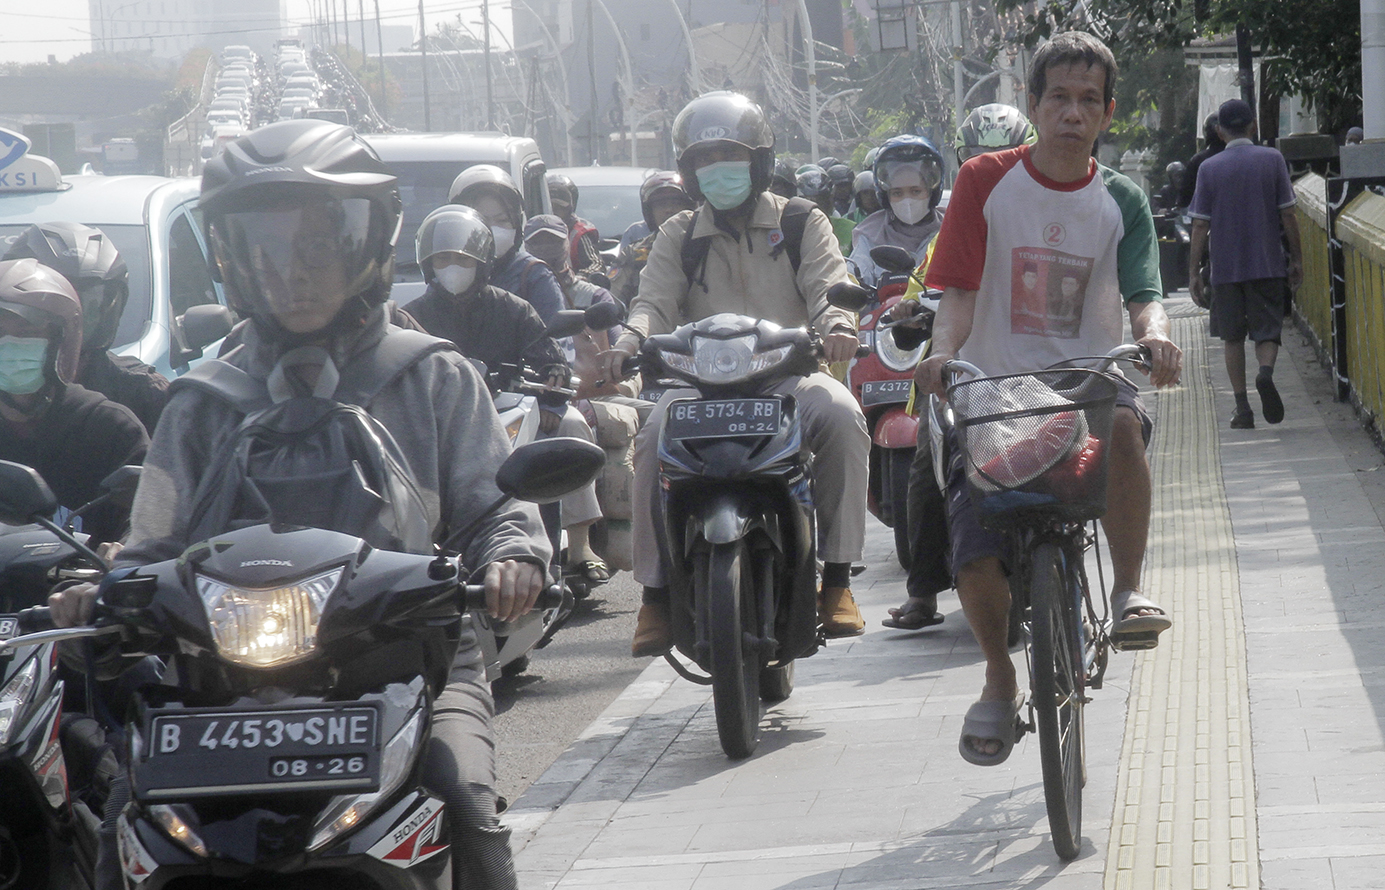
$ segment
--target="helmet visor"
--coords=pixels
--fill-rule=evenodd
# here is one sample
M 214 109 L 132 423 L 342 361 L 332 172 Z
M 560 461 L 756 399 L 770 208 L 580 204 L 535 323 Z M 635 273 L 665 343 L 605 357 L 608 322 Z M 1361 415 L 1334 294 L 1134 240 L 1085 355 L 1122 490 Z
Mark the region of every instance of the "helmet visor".
M 460 253 L 480 262 L 489 262 L 493 257 L 493 248 L 486 250 L 492 242 L 490 232 L 483 221 L 468 214 L 440 214 L 430 225 L 421 228 L 418 235 L 417 256 L 420 264 L 443 250 Z
M 347 299 L 367 289 L 374 277 L 377 260 L 371 229 L 371 202 L 366 197 L 294 202 L 281 208 L 229 212 L 218 218 L 211 229 L 221 271 L 252 315 L 270 314 L 284 328 L 298 334 L 314 331 L 330 323 Z
M 879 165 L 879 182 L 887 191 L 894 188 L 920 186 L 931 193 L 942 182 L 942 170 L 936 159 L 930 156 L 922 156 L 915 159 L 901 160 L 889 160 Z

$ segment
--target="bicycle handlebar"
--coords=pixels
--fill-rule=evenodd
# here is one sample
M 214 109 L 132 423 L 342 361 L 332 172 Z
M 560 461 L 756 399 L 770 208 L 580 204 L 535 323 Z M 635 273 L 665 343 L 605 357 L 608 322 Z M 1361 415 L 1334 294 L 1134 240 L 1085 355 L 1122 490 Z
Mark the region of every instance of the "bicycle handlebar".
M 1050 366 L 1044 370 L 1056 369 L 1080 361 L 1092 360 L 1099 363 L 1093 370 L 1103 373 L 1113 364 L 1119 361 L 1128 361 L 1148 370 L 1149 348 L 1140 344 L 1130 343 L 1119 345 L 1103 356 L 1086 356 L 1068 359 Z M 944 378 L 949 380 L 949 375 L 965 374 L 975 378 L 987 377 L 985 372 L 975 365 L 960 359 L 950 359 L 943 367 Z

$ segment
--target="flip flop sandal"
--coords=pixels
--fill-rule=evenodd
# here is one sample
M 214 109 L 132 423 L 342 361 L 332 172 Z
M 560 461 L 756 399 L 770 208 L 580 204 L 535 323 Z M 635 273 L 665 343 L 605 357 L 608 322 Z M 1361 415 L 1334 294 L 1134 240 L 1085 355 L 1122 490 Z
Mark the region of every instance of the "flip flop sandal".
M 595 585 L 605 583 L 610 580 L 610 574 L 608 566 L 602 560 L 588 560 L 568 566 L 565 571 L 565 575 L 582 577 L 587 583 Z
M 970 763 L 981 766 L 997 766 L 1009 758 L 1019 734 L 1019 712 L 1024 702 L 1024 692 L 1020 692 L 1013 701 L 978 701 L 972 704 L 967 711 L 959 740 L 959 754 Z M 985 754 L 973 747 L 973 742 L 997 741 L 1002 745 L 995 754 Z
M 944 623 L 944 617 L 936 611 L 936 606 L 931 610 L 927 609 L 921 598 L 910 597 L 902 607 L 891 610 L 891 617 L 882 620 L 882 625 L 889 628 L 905 630 L 918 630 Z
M 1171 620 L 1161 607 L 1134 589 L 1116 593 L 1112 598 L 1112 614 L 1116 617 L 1109 635 L 1112 642 L 1118 649 L 1145 649 L 1157 647 L 1159 634 L 1172 626 Z M 1153 609 L 1159 614 L 1147 615 L 1131 614 Z

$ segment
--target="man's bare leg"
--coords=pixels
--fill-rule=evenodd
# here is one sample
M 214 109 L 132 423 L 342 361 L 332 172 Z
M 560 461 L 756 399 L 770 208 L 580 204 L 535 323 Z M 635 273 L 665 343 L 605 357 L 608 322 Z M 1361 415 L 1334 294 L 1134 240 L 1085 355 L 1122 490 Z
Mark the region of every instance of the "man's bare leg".
M 972 562 L 958 570 L 958 593 L 965 615 L 986 660 L 986 680 L 980 700 L 1012 701 L 1018 692 L 1016 671 L 1007 646 L 1010 603 L 1009 584 L 997 558 L 989 557 Z M 999 740 L 979 740 L 974 746 L 979 753 L 995 754 L 1003 747 Z
M 1128 590 L 1140 590 L 1142 566 L 1147 545 L 1151 506 L 1151 477 L 1139 419 L 1130 409 L 1118 407 L 1114 419 L 1107 494 L 1107 512 L 1102 521 L 1113 563 L 1113 581 L 1112 594 Z M 1137 615 L 1159 614 L 1155 609 L 1139 609 Z M 1112 620 L 1119 621 L 1123 616 L 1115 615 Z

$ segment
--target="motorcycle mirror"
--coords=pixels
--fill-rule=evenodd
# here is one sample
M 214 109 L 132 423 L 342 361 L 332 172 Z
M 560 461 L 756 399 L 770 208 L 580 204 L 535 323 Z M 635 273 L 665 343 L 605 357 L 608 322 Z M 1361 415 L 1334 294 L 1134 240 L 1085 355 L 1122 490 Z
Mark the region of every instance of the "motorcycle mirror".
M 552 319 L 547 326 L 545 334 L 550 337 L 557 339 L 573 336 L 581 332 L 586 326 L 584 311 L 576 310 L 560 310 Z
M 28 524 L 37 516 L 50 516 L 57 511 L 59 505 L 53 493 L 37 471 L 25 465 L 8 461 L 0 461 L 0 522 L 12 525 Z
M 871 302 L 871 292 L 859 285 L 846 282 L 839 282 L 829 287 L 825 297 L 832 306 L 854 312 L 859 312 Z
M 604 330 L 620 324 L 623 320 L 624 314 L 620 306 L 613 302 L 599 302 L 588 306 L 584 312 L 586 326 L 594 330 Z
M 496 484 L 503 493 L 513 498 L 538 503 L 552 502 L 594 480 L 605 465 L 605 451 L 593 443 L 572 437 L 556 437 L 535 441 L 519 447 L 504 462 L 496 474 Z
M 142 473 L 142 467 L 135 465 L 127 465 L 118 468 L 101 481 L 100 486 L 108 494 L 107 502 L 122 508 L 128 509 L 132 504 Z
M 906 249 L 893 245 L 881 245 L 870 249 L 871 260 L 878 266 L 890 272 L 905 274 L 912 272 L 916 265 L 913 257 Z

